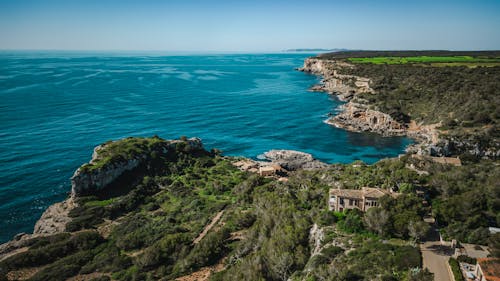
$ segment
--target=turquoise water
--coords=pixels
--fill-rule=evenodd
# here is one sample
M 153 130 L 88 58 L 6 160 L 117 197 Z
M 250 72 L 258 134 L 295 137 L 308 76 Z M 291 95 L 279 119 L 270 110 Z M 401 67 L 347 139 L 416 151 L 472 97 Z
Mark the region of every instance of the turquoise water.
M 156 134 L 164 138 L 176 138 L 182 135 L 201 137 L 207 148 L 218 147 L 227 155 L 254 157 L 270 149 L 292 149 L 309 152 L 322 161 L 347 163 L 357 159 L 372 163 L 382 158 L 397 156 L 410 141 L 404 138 L 383 138 L 377 135 L 346 132 L 323 123 L 329 112 L 334 112 L 340 103 L 326 94 L 306 91 L 310 86 L 318 82 L 318 78 L 293 70 L 301 65 L 308 54 L 252 54 L 161 56 L 157 54 L 146 56 L 136 54 L 54 53 L 0 53 L 0 236 L 0 243 L 20 232 L 31 232 L 33 225 L 47 206 L 64 198 L 70 189 L 69 178 L 77 167 L 90 159 L 93 147 L 108 140 L 132 136 L 151 136 Z

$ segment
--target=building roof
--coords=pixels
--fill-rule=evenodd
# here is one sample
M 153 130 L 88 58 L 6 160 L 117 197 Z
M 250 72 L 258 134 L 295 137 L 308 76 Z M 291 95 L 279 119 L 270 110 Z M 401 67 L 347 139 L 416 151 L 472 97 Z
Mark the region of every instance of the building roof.
M 245 159 L 233 163 L 233 165 L 243 170 L 247 170 L 254 167 L 257 167 L 258 163 L 255 162 L 250 160 Z
M 498 258 L 481 258 L 476 260 L 481 269 L 485 279 L 488 281 L 500 281 L 500 259 Z
M 428 158 L 431 160 L 436 163 L 453 165 L 457 166 L 461 166 L 461 162 L 460 158 L 456 157 L 435 157 L 429 156 Z M 411 157 L 413 158 L 423 160 L 421 159 L 425 159 L 428 157 L 424 156 L 415 154 L 412 154 Z
M 432 160 L 437 163 L 453 165 L 457 166 L 461 166 L 461 160 L 457 157 L 458 158 L 450 157 L 432 157 Z
M 334 195 L 342 197 L 346 197 L 350 198 L 361 199 L 363 198 L 363 190 L 345 189 L 330 189 L 330 195 Z
M 262 166 L 258 169 L 262 172 L 265 171 L 272 171 L 272 172 L 276 171 L 275 167 L 271 166 Z
M 363 189 L 365 193 L 364 192 L 365 197 L 375 198 L 379 198 L 384 196 L 386 195 L 390 195 L 394 194 L 385 189 L 374 188 L 364 187 Z
M 363 199 L 363 197 L 375 198 L 379 198 L 385 196 L 385 195 L 389 195 L 394 197 L 396 194 L 384 189 L 376 188 L 364 187 L 360 190 L 348 189 L 330 189 L 330 195 L 335 195 L 337 196 L 358 199 Z

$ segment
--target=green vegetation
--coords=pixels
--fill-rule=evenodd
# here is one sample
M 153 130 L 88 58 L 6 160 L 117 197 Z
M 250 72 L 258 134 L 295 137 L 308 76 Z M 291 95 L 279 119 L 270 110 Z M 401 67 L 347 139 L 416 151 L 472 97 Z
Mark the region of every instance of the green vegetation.
M 217 150 L 207 151 L 190 146 L 185 137 L 174 143 L 157 138 L 129 138 L 115 142 L 108 142 L 93 163 L 81 167 L 87 171 L 94 171 L 106 165 L 141 158 L 141 165 L 117 179 L 105 191 L 77 198 L 78 206 L 70 211 L 71 222 L 66 225 L 67 233 L 32 238 L 21 243 L 28 249 L 0 261 L 0 281 L 6 280 L 9 272 L 36 269 L 29 280 L 65 280 L 69 277 L 93 273 L 103 273 L 94 280 L 170 280 L 193 273 L 205 267 L 219 265 L 220 271 L 211 275 L 210 280 L 307 280 L 386 280 L 431 281 L 434 275 L 422 269 L 421 255 L 416 244 L 425 238 L 430 227 L 422 218 L 432 215 L 437 219 L 437 225 L 445 238 L 489 246 L 492 256 L 500 256 L 500 234 L 491 235 L 487 227 L 500 225 L 500 165 L 494 160 L 466 157 L 470 147 L 458 145 L 465 140 L 476 149 L 498 148 L 500 108 L 496 95 L 499 88 L 500 68 L 433 67 L 434 64 L 467 63 L 472 59 L 499 59 L 500 52 L 434 52 L 342 52 L 323 56 L 366 63 L 354 63 L 355 67 L 342 69 L 344 73 L 370 78 L 377 94 L 360 94 L 357 99 L 389 114 L 402 122 L 414 120 L 428 124 L 442 122 L 442 135 L 449 140 L 455 140 L 449 148 L 454 154 L 462 153 L 464 166 L 459 167 L 437 164 L 432 161 L 405 157 L 380 161 L 373 165 L 357 162 L 352 165 L 339 164 L 312 171 L 298 171 L 291 174 L 287 182 L 280 182 L 240 171 L 231 164 L 234 159 L 221 156 Z M 377 207 L 370 208 L 366 213 L 354 210 L 339 213 L 327 210 L 328 190 L 333 187 L 360 189 L 367 186 L 394 189 L 402 194 L 394 198 L 389 196 L 381 198 Z M 450 259 L 450 265 L 457 281 L 459 272 L 457 260 Z M 213 224 L 203 237 L 198 236 L 213 220 Z M 469 257 L 459 256 L 458 260 L 472 262 Z
M 475 258 L 470 257 L 466 255 L 460 255 L 457 257 L 457 261 L 459 262 L 463 262 L 468 263 L 474 265 L 477 263 L 477 259 Z
M 458 52 L 438 51 L 362 52 L 343 52 L 323 55 L 318 58 L 343 60 L 353 62 L 352 67 L 342 67 L 338 73 L 370 78 L 370 88 L 375 90 L 376 94 L 365 93 L 355 96 L 353 102 L 367 104 L 370 108 L 384 112 L 403 124 L 408 124 L 411 120 L 425 124 L 439 124 L 441 138 L 446 149 L 443 153 L 447 155 L 462 155 L 471 154 L 475 157 L 481 157 L 488 153 L 493 158 L 500 149 L 500 100 L 497 93 L 500 88 L 500 52 Z
M 462 281 L 464 280 L 459 264 L 457 260 L 453 258 L 450 258 L 448 262 L 454 277 L 454 280 L 457 281 Z
M 105 149 L 100 150 L 98 154 L 98 158 L 93 161 L 93 163 L 84 165 L 80 168 L 83 170 L 90 171 L 103 167 L 105 164 L 120 161 L 125 161 L 133 158 L 139 155 L 146 150 L 152 150 L 156 146 L 161 143 L 165 143 L 165 141 L 157 137 L 149 138 L 134 138 L 131 137 L 124 139 L 117 142 L 109 141 L 105 143 Z
M 491 235 L 484 231 L 486 227 L 498 225 L 500 191 L 497 184 L 500 168 L 485 160 L 462 167 L 446 166 L 408 157 L 381 161 L 373 165 L 333 165 L 316 171 L 298 171 L 292 174 L 287 182 L 279 182 L 240 171 L 231 164 L 232 159 L 223 157 L 218 154 L 191 148 L 184 142 L 179 142 L 169 153 L 155 153 L 155 149 L 142 151 L 147 154 L 144 165 L 140 167 L 139 180 L 119 181 L 121 193 L 101 194 L 78 198 L 79 206 L 70 212 L 72 220 L 67 226 L 68 233 L 30 239 L 26 243 L 27 251 L 16 254 L 0 262 L 0 280 L 5 280 L 7 273 L 28 268 L 40 268 L 29 280 L 64 280 L 70 277 L 97 272 L 110 276 L 114 280 L 170 280 L 193 273 L 204 267 L 222 264 L 225 269 L 211 275 L 211 280 L 376 280 L 432 280 L 433 275 L 422 269 L 421 255 L 414 243 L 426 237 L 429 227 L 422 219 L 432 211 L 437 218 L 444 236 L 466 242 L 489 244 L 495 256 L 500 252 L 500 235 Z M 366 214 L 356 210 L 339 213 L 329 211 L 327 206 L 328 190 L 333 186 L 355 189 L 368 186 L 398 189 L 404 193 L 396 198 L 385 196 L 380 201 L 380 206 L 371 208 Z M 196 239 L 218 214 L 222 214 L 202 239 Z M 417 169 L 429 171 L 429 175 L 420 175 L 407 167 L 411 165 Z M 425 205 L 424 200 L 432 204 Z
M 476 243 L 486 245 L 489 235 L 488 226 L 500 226 L 500 187 L 497 182 L 500 177 L 500 167 L 492 161 L 484 160 L 478 163 L 472 163 L 466 166 L 458 167 L 450 167 L 438 165 L 434 165 L 432 176 L 429 181 L 433 188 L 439 195 L 432 202 L 434 215 L 442 226 L 441 233 L 445 238 L 454 238 L 460 241 Z
M 500 57 L 491 58 L 485 57 L 459 56 L 415 56 L 413 57 L 375 57 L 353 58 L 348 58 L 349 61 L 355 63 L 382 64 L 412 64 L 419 63 L 417 64 L 440 63 L 447 63 L 445 64 L 438 64 L 438 66 L 453 66 L 458 65 L 465 66 L 469 65 L 472 66 L 476 66 L 476 63 L 483 63 L 483 65 L 493 66 L 497 65 L 500 66 Z
M 160 278 L 170 280 L 218 263 L 225 263 L 226 269 L 212 276 L 212 280 L 234 280 L 239 278 L 249 280 L 319 280 L 327 275 L 336 276 L 337 280 L 370 280 L 373 274 L 396 280 L 426 280 L 430 273 L 416 270 L 422 266 L 418 249 L 412 246 L 412 242 L 404 240 L 388 244 L 382 241 L 392 237 L 406 238 L 411 236 L 408 223 L 400 221 L 409 216 L 421 222 L 423 212 L 418 201 L 411 193 L 400 199 L 387 199 L 382 208 L 389 216 L 381 229 L 374 229 L 365 214 L 356 211 L 335 214 L 328 211 L 325 203 L 332 181 L 358 179 L 351 188 L 367 184 L 418 184 L 419 176 L 393 161 L 383 161 L 376 165 L 356 168 L 348 165 L 336 165 L 324 170 L 296 173 L 286 184 L 239 171 L 225 158 L 209 152 L 189 149 L 184 145 L 177 145 L 174 152 L 146 158 L 147 165 L 141 168 L 141 181 L 123 182 L 122 194 L 79 197 L 79 207 L 70 211 L 73 221 L 66 226 L 69 233 L 34 239 L 28 244 L 30 250 L 10 257 L 0 263 L 0 281 L 9 271 L 32 267 L 41 267 L 30 280 L 60 280 L 73 276 L 97 272 L 105 273 L 117 280 L 156 280 Z M 326 233 L 318 254 L 311 256 L 312 246 L 309 234 L 315 223 Z M 219 211 L 223 211 L 222 217 L 198 244 L 193 242 Z

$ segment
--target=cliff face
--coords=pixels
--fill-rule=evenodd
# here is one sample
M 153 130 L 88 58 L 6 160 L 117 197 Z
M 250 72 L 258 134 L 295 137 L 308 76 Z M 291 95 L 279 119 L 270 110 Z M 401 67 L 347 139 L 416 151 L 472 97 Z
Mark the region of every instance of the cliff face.
M 343 111 L 339 114 L 327 120 L 326 123 L 346 130 L 359 132 L 362 131 L 374 132 L 386 136 L 402 136 L 407 134 L 406 126 L 394 120 L 390 115 L 377 111 L 369 109 L 364 105 L 351 102 L 343 106 Z
M 149 156 L 153 150 L 161 154 L 166 154 L 173 149 L 179 143 L 183 142 L 195 149 L 204 149 L 201 140 L 197 138 L 192 138 L 184 141 L 178 140 L 165 141 L 160 143 L 153 148 L 129 156 L 107 161 L 103 164 L 101 163 L 106 156 L 102 156 L 116 143 L 112 142 L 95 147 L 91 161 L 77 169 L 71 179 L 72 188 L 70 196 L 75 197 L 87 194 L 104 189 L 113 182 L 125 172 L 133 170 L 139 167 Z M 99 168 L 92 168 L 98 164 Z
M 348 101 L 357 94 L 362 93 L 374 93 L 374 90 L 369 86 L 370 80 L 367 78 L 350 75 L 339 74 L 337 70 L 344 68 L 349 68 L 353 65 L 340 61 L 333 61 L 314 58 L 309 58 L 304 61 L 304 66 L 298 69 L 301 71 L 322 76 L 321 84 L 313 86 L 310 90 L 317 91 L 322 91 L 337 95 L 340 100 L 344 101 Z
M 111 163 L 102 168 L 90 171 L 83 170 L 82 168 L 77 169 L 71 179 L 72 188 L 71 193 L 72 196 L 78 196 L 90 193 L 95 190 L 99 190 L 103 189 L 125 172 L 133 169 L 139 166 L 143 158 L 139 157 L 123 161 Z

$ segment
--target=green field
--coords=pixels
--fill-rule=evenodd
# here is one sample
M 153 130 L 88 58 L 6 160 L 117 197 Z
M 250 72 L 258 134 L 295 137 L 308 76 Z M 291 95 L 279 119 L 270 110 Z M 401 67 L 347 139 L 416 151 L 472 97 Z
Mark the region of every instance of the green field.
M 424 56 L 402 57 L 370 57 L 352 58 L 348 58 L 349 61 L 355 63 L 385 64 L 444 64 L 442 65 L 434 65 L 437 66 L 452 66 L 456 65 L 469 66 L 493 66 L 500 65 L 500 57 L 483 57 L 461 56 Z

